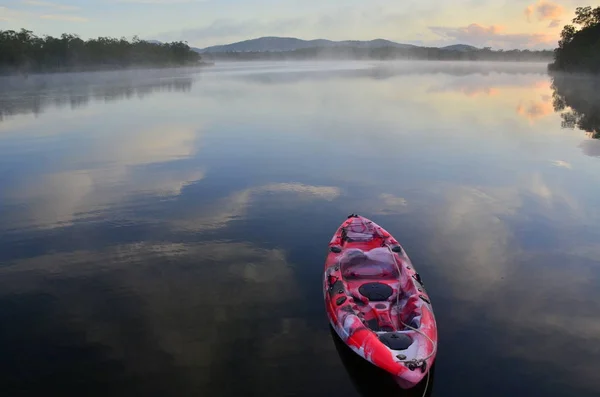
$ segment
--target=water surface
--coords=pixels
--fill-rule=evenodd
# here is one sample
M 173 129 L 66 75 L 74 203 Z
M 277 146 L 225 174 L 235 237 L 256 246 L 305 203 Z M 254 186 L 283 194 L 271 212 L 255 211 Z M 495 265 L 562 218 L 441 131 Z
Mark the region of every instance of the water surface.
M 330 331 L 322 301 L 321 278 L 328 240 L 349 213 L 359 213 L 381 224 L 402 242 L 424 280 L 432 299 L 440 334 L 438 359 L 429 386 L 431 396 L 593 396 L 599 394 L 600 330 L 600 227 L 600 157 L 599 83 L 586 77 L 562 77 L 553 81 L 542 64 L 396 63 L 321 63 L 224 64 L 210 69 L 110 72 L 0 79 L 0 119 L 0 386 L 9 396 L 316 396 L 421 395 L 423 388 L 407 394 L 393 388 L 386 378 L 344 349 Z

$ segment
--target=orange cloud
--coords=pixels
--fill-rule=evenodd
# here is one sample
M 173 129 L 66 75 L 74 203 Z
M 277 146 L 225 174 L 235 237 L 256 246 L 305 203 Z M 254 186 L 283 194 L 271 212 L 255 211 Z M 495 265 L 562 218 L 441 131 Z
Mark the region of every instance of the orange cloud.
M 527 118 L 528 120 L 533 121 L 540 118 L 553 113 L 554 111 L 552 104 L 548 102 L 532 102 L 528 105 L 530 106 L 525 106 L 520 102 L 516 110 L 518 114 L 523 116 Z
M 433 87 L 428 90 L 428 92 L 439 93 L 459 93 L 471 98 L 475 97 L 486 96 L 497 96 L 501 91 L 497 88 L 491 87 L 469 86 L 455 86 L 451 85 L 449 86 L 437 87 Z
M 492 35 L 499 34 L 505 31 L 505 27 L 500 25 L 492 25 L 488 27 L 475 23 L 471 23 L 468 27 L 458 28 L 459 31 L 465 34 L 479 35 L 483 35 L 492 34 Z
M 560 4 L 554 3 L 550 1 L 544 0 L 538 0 L 538 2 L 534 4 L 527 6 L 524 12 L 527 19 L 530 23 L 534 14 L 537 14 L 538 21 L 545 21 L 547 20 L 551 21 L 549 27 L 556 27 L 560 22 L 560 18 L 564 16 L 565 12 L 564 8 Z
M 537 8 L 538 15 L 538 19 L 543 20 L 554 20 L 563 16 L 564 12 L 564 8 L 561 5 L 543 0 L 539 0 Z
M 550 92 L 552 91 L 551 86 L 551 82 L 545 79 L 544 80 L 540 80 L 534 83 L 534 87 L 539 90 L 544 90 L 548 92 Z

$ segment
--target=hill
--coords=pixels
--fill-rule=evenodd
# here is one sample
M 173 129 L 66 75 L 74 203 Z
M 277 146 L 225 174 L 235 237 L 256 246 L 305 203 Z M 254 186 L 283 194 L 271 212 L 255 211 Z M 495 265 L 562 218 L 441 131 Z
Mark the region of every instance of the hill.
M 524 50 L 502 50 L 494 51 L 490 47 L 480 48 L 464 44 L 457 44 L 440 47 L 428 47 L 399 43 L 383 39 L 377 39 L 368 41 L 352 40 L 337 41 L 322 39 L 306 40 L 290 37 L 281 37 L 267 36 L 224 45 L 218 45 L 200 49 L 191 46 L 191 50 L 201 53 L 204 59 L 212 61 L 291 60 L 327 59 L 332 60 L 456 60 L 479 61 L 509 61 L 548 62 L 552 60 L 553 50 L 538 51 Z
M 414 45 L 397 43 L 392 41 L 381 39 L 366 41 L 353 40 L 335 41 L 323 39 L 305 40 L 288 37 L 263 37 L 252 39 L 224 45 L 218 45 L 200 49 L 199 52 L 204 53 L 245 52 L 276 52 L 293 51 L 305 49 L 316 48 L 349 47 L 347 48 L 382 48 L 386 47 L 401 48 L 414 48 Z
M 478 50 L 478 48 L 470 45 L 460 44 L 455 44 L 457 45 L 453 45 L 442 47 L 440 48 L 444 50 L 455 51 L 461 51 L 465 52 L 470 51 L 474 51 Z

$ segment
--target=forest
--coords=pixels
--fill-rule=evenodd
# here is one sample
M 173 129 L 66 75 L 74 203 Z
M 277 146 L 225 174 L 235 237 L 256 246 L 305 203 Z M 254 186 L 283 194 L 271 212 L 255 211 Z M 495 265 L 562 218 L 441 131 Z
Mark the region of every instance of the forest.
M 84 40 L 73 34 L 63 34 L 59 37 L 46 36 L 38 37 L 31 31 L 23 29 L 19 31 L 7 30 L 0 30 L 0 74 L 48 72 L 61 71 L 75 71 L 124 68 L 142 66 L 150 66 L 154 67 L 196 65 L 200 63 L 202 57 L 184 42 L 156 43 L 140 40 L 137 36 L 130 41 L 124 38 L 99 37 L 94 39 Z
M 548 66 L 551 71 L 580 72 L 584 72 L 600 74 L 600 6 L 593 9 L 589 6 L 576 8 L 576 15 L 572 22 L 575 25 L 567 25 L 563 28 L 558 46 L 554 52 L 554 62 Z
M 452 60 L 479 61 L 533 61 L 548 62 L 552 61 L 553 51 L 549 50 L 536 51 L 524 50 L 493 50 L 488 47 L 476 50 L 453 50 L 434 47 L 414 47 L 406 48 L 388 47 L 370 48 L 341 46 L 335 47 L 309 48 L 283 52 L 221 52 L 204 54 L 206 59 L 217 60 L 303 60 L 319 59 L 340 60 L 348 59 L 355 60 Z

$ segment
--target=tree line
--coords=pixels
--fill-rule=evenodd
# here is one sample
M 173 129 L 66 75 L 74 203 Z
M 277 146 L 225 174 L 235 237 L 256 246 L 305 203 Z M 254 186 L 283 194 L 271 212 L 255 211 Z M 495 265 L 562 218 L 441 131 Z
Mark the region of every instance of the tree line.
M 561 33 L 561 38 L 554 52 L 554 62 L 548 67 L 552 71 L 583 72 L 600 73 L 600 6 L 593 9 L 589 6 L 585 7 L 576 7 L 576 17 L 571 22 L 577 26 L 571 25 L 565 25 Z
M 418 47 L 400 48 L 390 46 L 386 47 L 370 48 L 341 46 L 339 47 L 319 47 L 299 49 L 291 51 L 279 52 L 224 52 L 204 54 L 205 58 L 213 60 L 302 60 L 321 59 L 342 60 L 346 59 L 357 60 L 454 60 L 477 61 L 534 61 L 551 62 L 553 54 L 552 50 L 533 51 L 527 50 L 512 50 L 508 51 L 494 50 L 488 47 L 481 49 L 463 50 L 445 49 L 434 47 Z
M 157 43 L 141 40 L 136 36 L 130 41 L 124 38 L 101 37 L 87 40 L 82 40 L 79 36 L 71 34 L 63 34 L 59 37 L 46 36 L 38 37 L 31 31 L 22 28 L 20 31 L 8 30 L 0 30 L 0 73 L 25 72 L 62 71 L 86 70 L 95 69 L 110 69 L 137 66 L 173 66 L 197 64 L 201 61 L 200 55 L 189 47 L 185 42 Z

